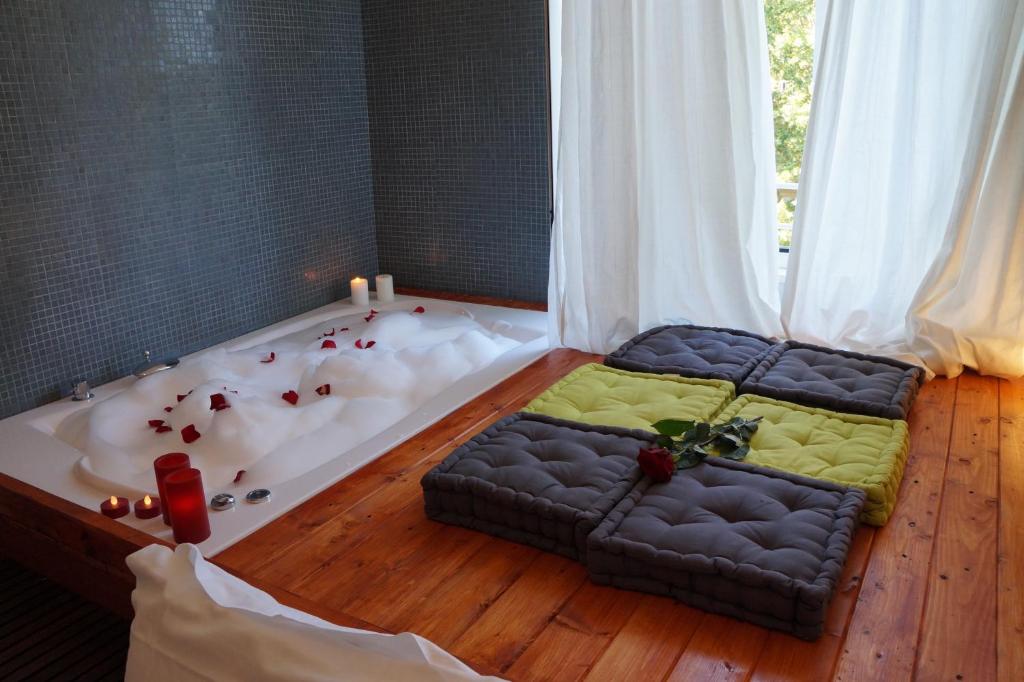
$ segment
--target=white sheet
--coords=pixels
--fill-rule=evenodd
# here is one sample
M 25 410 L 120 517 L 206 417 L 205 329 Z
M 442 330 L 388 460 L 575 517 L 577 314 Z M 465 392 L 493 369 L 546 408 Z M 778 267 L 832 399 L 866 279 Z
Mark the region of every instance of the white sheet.
M 268 595 L 204 560 L 196 546 L 184 544 L 174 550 L 154 544 L 127 557 L 127 564 L 138 579 L 132 600 L 136 615 L 132 626 L 126 680 L 142 682 L 314 680 L 378 681 L 432 681 L 497 680 L 481 676 L 436 645 L 411 633 L 388 635 L 338 626 L 278 603 Z

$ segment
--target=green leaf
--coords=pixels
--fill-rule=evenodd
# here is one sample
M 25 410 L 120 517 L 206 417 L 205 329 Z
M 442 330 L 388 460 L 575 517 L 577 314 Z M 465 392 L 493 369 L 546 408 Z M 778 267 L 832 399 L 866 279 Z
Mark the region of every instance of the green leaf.
M 738 461 L 743 460 L 749 452 L 749 445 L 742 445 L 726 453 L 722 453 L 721 456 L 731 460 Z
M 659 435 L 656 439 L 656 444 L 661 447 L 668 448 L 672 448 L 675 443 L 673 439 L 669 436 L 665 435 Z
M 696 422 L 683 420 L 669 419 L 665 419 L 657 422 L 652 425 L 655 430 L 660 434 L 671 437 L 680 436 L 694 428 Z

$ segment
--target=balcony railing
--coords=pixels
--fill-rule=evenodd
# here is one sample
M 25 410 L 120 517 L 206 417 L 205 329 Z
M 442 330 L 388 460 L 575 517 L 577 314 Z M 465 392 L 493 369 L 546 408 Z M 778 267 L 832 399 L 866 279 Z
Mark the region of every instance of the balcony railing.
M 782 182 L 777 182 L 777 202 L 791 201 L 795 207 L 798 187 L 798 183 Z M 779 248 L 780 252 L 788 253 L 791 245 L 793 224 L 779 222 L 777 226 L 778 232 Z

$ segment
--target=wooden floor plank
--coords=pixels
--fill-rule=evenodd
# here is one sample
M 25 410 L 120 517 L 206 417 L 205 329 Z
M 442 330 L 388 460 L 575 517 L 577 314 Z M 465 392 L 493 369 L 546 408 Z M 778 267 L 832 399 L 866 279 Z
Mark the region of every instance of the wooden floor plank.
M 692 680 L 723 682 L 739 682 L 749 679 L 768 637 L 769 630 L 714 614 L 706 614 L 668 677 L 671 682 L 688 682 Z
M 935 379 L 922 388 L 909 419 L 911 446 L 897 505 L 886 526 L 876 530 L 868 564 L 835 672 L 836 679 L 851 682 L 867 679 L 909 680 L 913 675 L 921 613 L 924 602 L 938 509 L 941 500 L 955 403 L 957 380 Z
M 506 671 L 555 616 L 586 579 L 585 569 L 580 564 L 552 554 L 540 553 L 516 582 L 508 588 L 466 633 L 454 642 L 450 650 L 455 655 L 492 670 Z
M 1024 424 L 1024 380 L 1009 381 L 1003 380 L 999 382 L 1000 421 L 998 551 L 998 602 L 997 667 L 998 679 L 1005 682 L 1021 679 L 1024 674 L 1024 530 Z
M 618 633 L 590 671 L 585 679 L 594 682 L 612 680 L 661 680 L 671 672 L 705 614 L 666 597 L 646 595 L 638 597 L 638 604 L 628 621 Z
M 841 637 L 825 633 L 818 641 L 810 642 L 796 639 L 791 636 L 777 632 L 772 632 L 768 636 L 761 656 L 758 660 L 751 680 L 758 682 L 815 682 L 831 679 L 835 662 L 842 643 Z M 857 679 L 889 679 L 885 677 L 873 678 L 863 675 Z
M 997 380 L 968 373 L 960 377 L 941 509 L 936 531 L 915 676 L 920 679 L 948 679 L 989 680 L 996 678 L 996 574 L 999 436 Z
M 579 588 L 533 642 L 505 673 L 509 680 L 573 682 L 584 677 L 615 635 L 620 631 L 638 606 L 637 594 L 631 592 L 594 584 L 588 581 Z

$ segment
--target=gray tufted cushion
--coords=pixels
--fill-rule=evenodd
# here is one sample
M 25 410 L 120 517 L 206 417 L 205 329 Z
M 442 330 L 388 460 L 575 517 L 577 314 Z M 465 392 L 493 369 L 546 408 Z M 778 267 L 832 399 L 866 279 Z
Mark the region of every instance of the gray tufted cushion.
M 640 448 L 650 446 L 653 435 L 643 431 L 581 424 L 536 414 L 519 413 L 500 420 L 452 453 L 421 480 L 428 518 L 475 529 L 578 559 L 585 555 L 587 535 L 641 477 L 635 461 Z
M 609 366 L 632 371 L 678 375 L 697 378 L 728 380 L 738 386 L 764 356 L 773 345 L 772 341 L 749 332 L 720 328 L 689 325 L 674 325 L 654 328 L 638 335 L 607 356 L 604 364 Z
M 924 378 L 923 368 L 891 359 L 838 350 L 792 341 L 788 341 L 773 348 L 740 386 L 739 391 L 843 412 L 905 420 Z
M 678 473 L 667 483 L 655 485 L 645 478 L 625 497 L 588 538 L 587 566 L 594 582 L 672 596 L 695 607 L 749 621 L 762 626 L 783 630 L 807 639 L 820 637 L 827 607 L 848 552 L 864 497 L 861 491 L 718 458 Z

